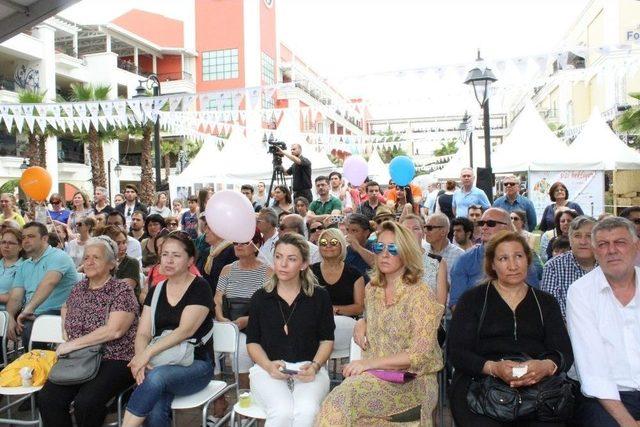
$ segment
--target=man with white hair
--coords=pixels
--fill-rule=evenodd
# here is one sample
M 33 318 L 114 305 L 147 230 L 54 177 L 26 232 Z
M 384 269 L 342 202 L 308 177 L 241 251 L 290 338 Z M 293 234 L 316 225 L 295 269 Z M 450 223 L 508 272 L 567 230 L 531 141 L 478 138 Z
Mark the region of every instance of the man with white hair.
M 634 224 L 625 218 L 611 217 L 602 220 L 592 228 L 591 238 L 594 254 L 599 266 L 575 281 L 568 290 L 567 303 L 567 323 L 574 353 L 574 359 L 584 397 L 576 412 L 576 422 L 585 427 L 637 426 L 640 419 L 640 302 L 639 286 L 640 268 L 635 266 L 634 261 L 639 248 L 639 243 Z
M 491 205 L 484 191 L 474 185 L 475 176 L 472 168 L 463 168 L 460 173 L 461 187 L 454 192 L 452 205 L 453 211 L 455 217 L 467 217 L 469 205 L 479 205 L 486 209 L 488 209 Z
M 501 208 L 511 213 L 516 210 L 521 210 L 526 212 L 527 223 L 526 225 L 528 231 L 533 231 L 537 224 L 536 212 L 533 203 L 527 198 L 519 194 L 520 186 L 520 178 L 514 175 L 508 175 L 502 179 L 504 190 L 504 195 L 496 199 L 493 204 L 493 207 Z
M 483 265 L 484 261 L 485 245 L 492 237 L 500 231 L 513 231 L 513 227 L 510 219 L 510 214 L 502 209 L 496 208 L 491 208 L 484 212 L 482 219 L 477 222 L 477 226 L 481 228 L 481 235 L 482 243 L 467 251 L 458 258 L 451 271 L 451 286 L 449 304 L 450 307 L 454 307 L 459 299 L 465 291 L 481 283 L 484 277 L 484 272 Z M 539 282 L 534 265 L 529 266 L 526 283 L 538 288 Z
M 436 213 L 426 217 L 426 223 L 424 227 L 424 232 L 426 243 L 425 248 L 426 252 L 441 257 L 446 261 L 447 267 L 448 279 L 450 279 L 451 270 L 457 259 L 465 252 L 459 247 L 454 245 L 448 240 L 448 236 L 450 225 L 448 217 L 441 213 Z

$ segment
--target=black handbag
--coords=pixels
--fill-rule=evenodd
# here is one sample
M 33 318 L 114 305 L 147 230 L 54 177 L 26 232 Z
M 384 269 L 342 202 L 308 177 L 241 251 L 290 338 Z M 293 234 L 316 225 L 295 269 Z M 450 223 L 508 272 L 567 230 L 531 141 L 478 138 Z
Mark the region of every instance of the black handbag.
M 564 363 L 563 355 L 558 351 L 554 351 L 560 358 L 559 374 L 548 377 L 531 386 L 518 388 L 513 388 L 498 378 L 487 376 L 472 379 L 467 394 L 467 402 L 470 410 L 477 414 L 489 417 L 501 422 L 512 422 L 518 420 L 536 420 L 546 422 L 561 422 L 570 419 L 573 412 L 575 401 L 572 384 L 563 371 Z M 487 284 L 483 306 L 477 331 L 477 340 L 486 312 L 488 291 L 491 284 Z M 539 302 L 534 289 L 532 288 L 542 323 L 544 328 L 544 320 Z M 523 354 L 523 356 L 504 357 L 505 359 L 525 361 L 531 358 Z
M 249 298 L 239 298 L 241 297 L 229 298 L 223 295 L 222 305 L 223 313 L 224 317 L 232 321 L 234 321 L 241 317 L 248 316 L 249 314 L 250 303 L 251 299 Z

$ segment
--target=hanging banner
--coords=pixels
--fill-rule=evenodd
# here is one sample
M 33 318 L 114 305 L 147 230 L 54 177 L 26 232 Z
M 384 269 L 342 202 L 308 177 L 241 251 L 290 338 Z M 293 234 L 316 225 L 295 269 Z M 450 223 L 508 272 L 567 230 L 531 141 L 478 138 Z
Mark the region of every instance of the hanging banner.
M 538 222 L 540 222 L 544 210 L 548 205 L 552 203 L 549 196 L 549 188 L 556 182 L 560 182 L 564 184 L 568 190 L 569 194 L 569 200 L 580 205 L 585 215 L 596 217 L 604 212 L 604 171 L 580 170 L 572 171 L 529 171 L 528 195 L 536 210 Z

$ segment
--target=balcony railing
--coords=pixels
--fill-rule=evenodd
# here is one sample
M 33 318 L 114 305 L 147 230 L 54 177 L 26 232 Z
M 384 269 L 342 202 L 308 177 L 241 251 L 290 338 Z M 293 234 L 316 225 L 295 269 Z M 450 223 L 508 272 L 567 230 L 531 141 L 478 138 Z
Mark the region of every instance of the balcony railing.
M 120 157 L 120 162 L 119 160 L 120 165 L 127 166 L 141 166 L 141 154 L 139 153 L 127 153 L 127 154 Z
M 118 59 L 117 63 L 117 67 L 121 69 L 141 76 L 147 77 L 152 73 L 145 71 L 142 70 L 131 61 L 126 60 Z
M 182 80 L 193 81 L 193 77 L 192 74 L 184 71 L 180 72 L 166 73 L 162 73 L 158 74 L 158 78 L 161 82 Z
M 55 49 L 57 53 L 61 53 L 70 56 L 74 58 L 78 58 L 78 52 L 71 46 L 56 46 Z

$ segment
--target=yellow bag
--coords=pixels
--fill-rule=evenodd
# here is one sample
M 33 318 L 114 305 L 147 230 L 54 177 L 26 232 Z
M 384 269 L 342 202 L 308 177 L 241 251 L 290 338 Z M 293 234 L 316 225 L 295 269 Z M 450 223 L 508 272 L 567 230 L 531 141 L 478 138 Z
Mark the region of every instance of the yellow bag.
M 24 354 L 4 368 L 0 373 L 0 386 L 5 387 L 18 387 L 22 386 L 22 380 L 19 370 L 24 367 L 28 367 L 33 368 L 32 376 L 33 382 L 33 386 L 42 386 L 46 381 L 50 370 L 57 360 L 56 351 L 44 350 L 33 350 Z

